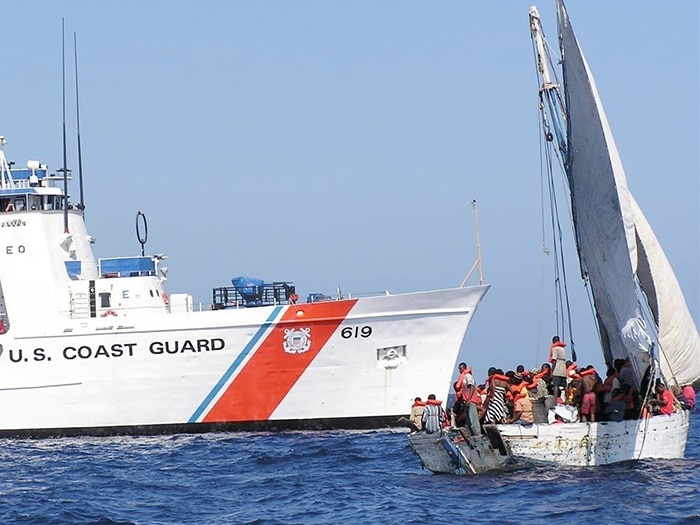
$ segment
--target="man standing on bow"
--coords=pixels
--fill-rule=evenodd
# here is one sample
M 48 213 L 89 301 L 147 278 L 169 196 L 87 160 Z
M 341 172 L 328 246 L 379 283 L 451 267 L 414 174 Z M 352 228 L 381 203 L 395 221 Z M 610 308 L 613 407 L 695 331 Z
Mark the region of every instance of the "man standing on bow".
M 561 391 L 563 391 L 566 387 L 566 354 L 565 350 L 566 344 L 560 340 L 559 336 L 553 336 L 550 348 L 549 361 L 552 366 L 552 379 L 551 384 L 555 398 L 558 399 Z

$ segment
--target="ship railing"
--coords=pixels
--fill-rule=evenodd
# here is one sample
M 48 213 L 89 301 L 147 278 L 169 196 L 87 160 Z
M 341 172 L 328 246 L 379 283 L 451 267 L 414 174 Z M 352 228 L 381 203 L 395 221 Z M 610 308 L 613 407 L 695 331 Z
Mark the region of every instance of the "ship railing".
M 282 304 L 289 304 L 294 298 L 295 290 L 293 285 L 288 282 L 272 282 L 256 286 L 234 287 L 219 287 L 213 289 L 212 300 L 212 309 L 221 309 L 230 308 L 270 306 Z
M 294 286 L 287 282 L 275 282 L 261 285 L 257 295 L 253 296 L 249 293 L 243 293 L 235 287 L 221 287 L 213 289 L 213 301 L 210 305 L 199 302 L 199 310 L 208 309 L 217 310 L 229 308 L 246 308 L 264 306 L 271 306 L 295 302 L 304 303 L 297 299 L 293 300 L 296 295 Z M 323 302 L 392 295 L 388 290 L 358 293 L 349 293 L 345 295 L 331 296 L 320 294 L 312 294 L 306 299 L 305 303 Z

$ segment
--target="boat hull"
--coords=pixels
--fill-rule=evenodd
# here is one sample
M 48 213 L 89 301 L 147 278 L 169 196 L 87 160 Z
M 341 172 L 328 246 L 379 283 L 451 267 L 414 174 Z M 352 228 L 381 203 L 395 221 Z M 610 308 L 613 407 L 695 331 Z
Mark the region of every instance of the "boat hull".
M 612 422 L 516 425 L 496 425 L 504 441 L 511 451 L 516 461 L 540 464 L 555 464 L 565 466 L 596 466 L 635 460 L 654 458 L 659 459 L 676 459 L 684 457 L 689 425 L 689 411 L 681 411 L 668 416 L 662 415 L 636 420 Z
M 249 430 L 305 428 L 375 428 L 396 424 L 399 417 L 407 414 L 414 396 L 432 393 L 444 398 L 471 319 L 488 286 L 473 287 L 305 304 L 179 313 L 147 317 L 129 315 L 83 320 L 64 319 L 52 332 L 43 325 L 41 334 L 1 335 L 0 378 L 0 435 L 49 435 L 143 433 L 235 429 Z
M 480 474 L 506 468 L 512 463 L 512 456 L 495 429 L 491 430 L 487 429 L 487 434 L 476 436 L 471 436 L 462 428 L 453 428 L 434 433 L 414 432 L 408 435 L 409 445 L 420 458 L 422 467 L 436 474 L 450 474 L 465 475 Z

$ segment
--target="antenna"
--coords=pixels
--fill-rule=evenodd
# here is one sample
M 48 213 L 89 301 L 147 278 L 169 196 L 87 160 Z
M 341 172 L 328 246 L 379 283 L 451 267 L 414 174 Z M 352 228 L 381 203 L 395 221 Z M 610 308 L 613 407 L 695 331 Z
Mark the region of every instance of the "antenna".
M 464 287 L 469 279 L 474 270 L 478 267 L 479 271 L 479 285 L 483 284 L 482 261 L 479 234 L 477 206 L 476 200 L 472 200 L 471 204 L 473 212 L 474 219 L 475 241 L 476 242 L 477 258 L 459 287 Z
M 66 91 L 65 68 L 65 27 L 64 18 L 62 18 L 62 90 L 63 138 L 63 162 L 64 190 L 63 208 L 64 214 L 64 233 L 69 234 L 68 221 L 68 186 L 67 163 L 67 153 L 66 149 L 67 145 L 66 132 Z
M 480 242 L 478 218 L 477 201 L 473 199 L 471 205 L 472 205 L 474 220 L 475 240 L 476 244 L 477 256 L 477 260 L 479 272 L 479 285 L 483 284 L 482 259 Z
M 80 209 L 85 210 L 84 196 L 83 179 L 82 160 L 81 149 L 80 128 L 79 105 L 78 72 L 77 36 L 75 30 L 73 34 L 74 38 L 74 54 L 75 76 L 76 111 L 77 139 L 78 161 L 79 180 L 80 198 Z

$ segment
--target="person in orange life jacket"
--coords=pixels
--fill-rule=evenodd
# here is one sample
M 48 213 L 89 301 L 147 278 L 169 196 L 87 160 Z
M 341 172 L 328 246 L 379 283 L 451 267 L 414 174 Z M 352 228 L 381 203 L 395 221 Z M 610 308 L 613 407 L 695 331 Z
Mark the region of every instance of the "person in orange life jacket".
M 675 412 L 674 399 L 675 399 L 672 393 L 664 384 L 661 379 L 657 379 L 656 386 L 656 398 L 651 400 L 650 404 L 654 413 L 657 414 L 669 415 Z
M 512 396 L 512 409 L 511 414 L 507 421 L 508 423 L 523 424 L 532 424 L 534 421 L 532 410 L 532 404 L 530 400 L 527 387 L 528 385 L 522 378 L 522 374 L 516 371 L 511 378 L 510 392 Z
M 530 425 L 534 423 L 532 403 L 527 393 L 521 391 L 515 395 L 513 411 L 513 415 L 509 422 L 515 424 Z
M 466 417 L 465 426 L 467 426 L 473 435 L 481 435 L 481 428 L 479 418 L 479 405 L 481 402 L 481 397 L 479 393 L 474 379 L 471 373 L 471 368 L 467 367 L 466 363 L 462 362 L 458 367 L 460 375 L 454 386 L 457 397 L 461 400 L 460 404 L 464 406 L 464 410 Z
M 420 397 L 416 397 L 413 404 L 411 408 L 411 412 L 409 418 L 409 425 L 412 430 L 418 431 L 422 430 L 422 415 L 424 411 L 425 404 Z
M 559 398 L 561 392 L 566 386 L 566 354 L 565 350 L 566 344 L 560 340 L 559 336 L 554 336 L 550 347 L 549 360 L 552 366 L 552 380 L 551 382 L 553 395 L 557 398 Z
M 429 394 L 422 416 L 422 425 L 425 432 L 432 433 L 440 431 L 444 426 L 446 419 L 446 414 L 442 406 L 442 402 L 437 400 L 435 394 Z

